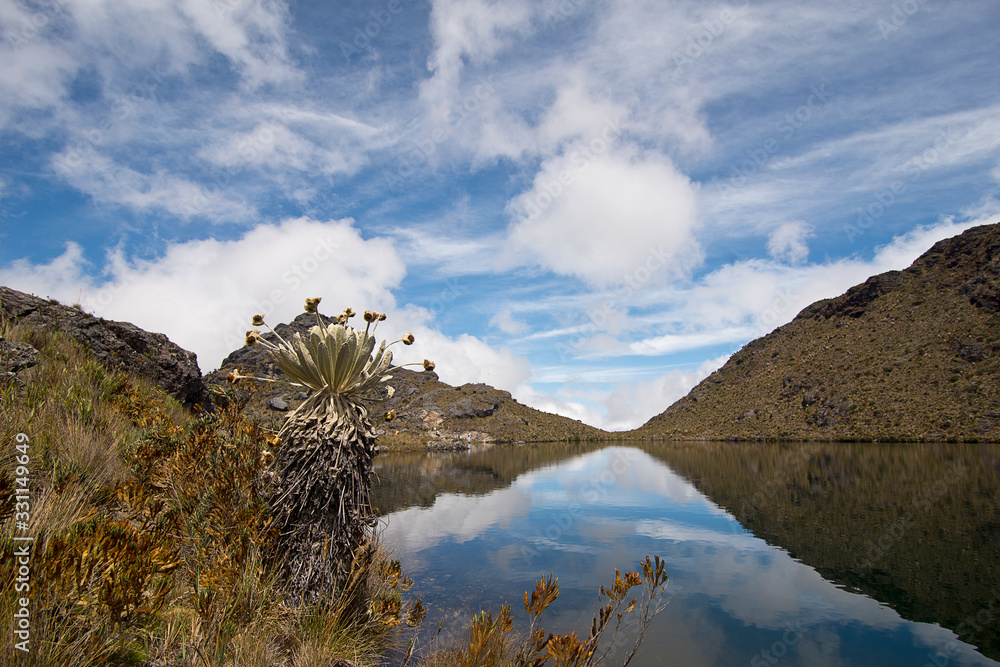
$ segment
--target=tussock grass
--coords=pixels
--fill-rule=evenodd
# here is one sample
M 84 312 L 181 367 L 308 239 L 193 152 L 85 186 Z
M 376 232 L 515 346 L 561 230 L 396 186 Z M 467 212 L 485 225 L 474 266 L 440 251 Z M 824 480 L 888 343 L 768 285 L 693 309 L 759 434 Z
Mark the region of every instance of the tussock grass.
M 26 666 L 141 665 L 151 667 L 323 665 L 345 660 L 358 667 L 379 664 L 379 655 L 398 638 L 397 626 L 420 618 L 420 606 L 402 601 L 408 581 L 377 544 L 367 544 L 351 570 L 350 585 L 341 595 L 309 605 L 289 605 L 276 582 L 281 561 L 267 501 L 267 468 L 271 435 L 242 414 L 248 396 L 237 397 L 216 414 L 196 419 L 175 401 L 141 379 L 106 371 L 81 345 L 60 334 L 0 323 L 0 333 L 9 340 L 29 343 L 40 351 L 41 362 L 0 387 L 0 551 L 0 607 L 4 616 L 0 652 Z M 19 432 L 30 436 L 30 521 L 26 530 L 15 524 L 13 495 L 24 493 L 16 484 L 14 438 Z M 15 591 L 14 536 L 33 535 L 28 592 Z M 27 654 L 15 649 L 13 614 L 24 596 L 30 598 L 31 638 Z

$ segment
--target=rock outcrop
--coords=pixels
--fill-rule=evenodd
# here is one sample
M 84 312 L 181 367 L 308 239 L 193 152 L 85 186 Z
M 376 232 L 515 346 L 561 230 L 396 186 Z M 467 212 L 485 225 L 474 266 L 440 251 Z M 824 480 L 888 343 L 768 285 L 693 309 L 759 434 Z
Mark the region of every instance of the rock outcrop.
M 633 433 L 675 439 L 890 440 L 925 441 L 1000 441 L 1000 223 L 973 228 L 958 236 L 938 242 L 907 269 L 877 275 L 836 298 L 822 300 L 803 309 L 793 321 L 746 345 L 687 395 Z
M 86 313 L 76 308 L 65 306 L 53 300 L 46 300 L 5 287 L 0 287 L 0 314 L 10 321 L 44 329 L 60 331 L 86 345 L 100 362 L 110 369 L 124 369 L 147 378 L 186 406 L 211 408 L 211 402 L 194 353 L 185 350 L 173 343 L 163 334 L 149 333 L 130 323 L 106 320 Z
M 38 364 L 39 360 L 39 354 L 37 350 L 27 343 L 11 343 L 0 335 L 0 383 L 11 381 L 17 381 L 17 373 Z

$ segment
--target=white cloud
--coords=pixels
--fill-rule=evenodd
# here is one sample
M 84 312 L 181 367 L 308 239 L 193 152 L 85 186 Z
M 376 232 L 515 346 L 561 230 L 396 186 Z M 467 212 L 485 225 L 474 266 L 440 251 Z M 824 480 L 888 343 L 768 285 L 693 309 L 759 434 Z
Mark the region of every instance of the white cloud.
M 456 97 L 466 59 L 479 64 L 491 58 L 509 42 L 511 37 L 529 29 L 533 6 L 524 0 L 493 2 L 486 0 L 435 0 L 431 9 L 430 26 L 435 45 L 426 65 L 432 76 L 421 84 L 420 97 L 428 106 L 431 118 L 440 119 L 446 115 Z
M 70 185 L 91 196 L 98 202 L 120 205 L 139 211 L 151 211 L 166 212 L 182 219 L 204 217 L 217 222 L 242 222 L 255 218 L 256 211 L 253 206 L 242 201 L 233 190 L 211 184 L 207 189 L 201 183 L 160 170 L 144 173 L 110 159 L 94 150 L 81 154 L 71 150 L 54 156 L 54 168 Z M 232 181 L 223 181 L 224 186 Z
M 454 386 L 470 383 L 483 382 L 500 389 L 510 390 L 526 380 L 530 375 L 530 366 L 528 360 L 515 354 L 507 347 L 494 348 L 479 338 L 468 334 L 451 337 L 424 324 L 418 324 L 417 309 L 407 308 L 392 317 L 395 326 L 403 327 L 414 333 L 417 341 L 411 348 L 394 348 L 394 363 L 418 362 L 425 358 L 432 360 L 436 365 L 435 371 L 443 381 Z M 400 328 L 386 331 L 398 331 L 399 337 L 407 332 Z
M 819 300 L 837 296 L 875 274 L 906 268 L 938 241 L 957 235 L 974 226 L 997 221 L 999 213 L 960 223 L 948 218 L 937 224 L 918 228 L 899 236 L 878 249 L 871 260 L 848 258 L 813 264 L 792 266 L 764 260 L 749 260 L 725 265 L 709 274 L 690 289 L 674 291 L 669 311 L 662 313 L 658 326 L 676 330 L 634 341 L 629 350 L 636 354 L 655 354 L 697 349 L 714 344 L 745 341 L 759 337 L 790 321 L 805 307 Z
M 769 238 L 767 246 L 768 252 L 774 259 L 791 263 L 800 263 L 808 259 L 809 249 L 807 243 L 808 238 L 814 236 L 811 227 L 803 221 L 795 221 L 781 225 L 772 232 Z
M 196 29 L 216 51 L 227 56 L 251 88 L 267 83 L 279 83 L 303 79 L 301 73 L 297 71 L 287 55 L 286 38 L 288 12 L 286 3 L 267 0 L 182 0 L 174 6 L 183 14 L 185 21 Z
M 513 336 L 517 336 L 525 334 L 529 329 L 528 323 L 514 317 L 510 308 L 504 308 L 493 315 L 489 321 L 489 325 L 505 334 Z
M 576 145 L 573 149 L 546 161 L 534 180 L 533 187 L 513 200 L 509 208 L 514 220 L 510 229 L 509 253 L 520 258 L 533 258 L 546 268 L 565 275 L 574 275 L 591 285 L 606 286 L 632 278 L 644 283 L 652 279 L 658 283 L 685 274 L 700 263 L 701 251 L 693 233 L 697 222 L 695 191 L 689 179 L 677 170 L 669 159 L 655 154 L 642 154 L 633 147 L 611 149 L 609 143 L 615 139 L 611 127 L 609 136 L 584 146 Z
M 83 254 L 83 248 L 75 242 L 67 242 L 63 253 L 46 264 L 34 265 L 26 259 L 15 260 L 8 268 L 0 269 L 0 284 L 22 291 L 48 298 L 58 298 L 64 303 L 79 303 L 83 288 L 89 288 L 92 283 L 87 274 L 88 263 Z
M 0 58 L 5 64 L 0 70 L 0 97 L 6 101 L 0 108 L 0 127 L 7 126 L 17 108 L 42 109 L 55 105 L 62 99 L 65 85 L 78 66 L 73 57 L 67 53 L 50 48 L 40 40 L 33 40 L 16 47 L 12 44 L 9 39 L 0 41 Z M 9 8 L 13 3 L 2 3 Z M 31 20 L 26 17 L 22 20 Z
M 233 129 L 213 132 L 208 143 L 197 154 L 208 162 L 231 171 L 239 171 L 246 167 L 260 170 L 269 177 L 300 181 L 303 173 L 310 175 L 352 174 L 367 163 L 370 151 L 386 143 L 384 128 L 376 127 L 337 113 L 315 111 L 300 105 L 290 103 L 285 105 L 255 104 L 248 108 L 232 107 L 219 111 L 228 115 Z
M 234 241 L 202 240 L 173 244 L 157 260 L 131 260 L 118 253 L 109 256 L 108 282 L 99 285 L 84 274 L 80 247 L 71 243 L 64 254 L 46 265 L 34 266 L 22 260 L 0 273 L 0 284 L 73 303 L 82 289 L 84 310 L 104 317 L 130 321 L 146 330 L 163 333 L 180 346 L 196 352 L 203 371 L 212 370 L 230 352 L 242 345 L 251 316 L 263 312 L 270 323 L 287 322 L 300 313 L 305 297 L 323 296 L 326 312 L 337 312 L 343 308 L 390 310 L 396 305 L 391 291 L 401 282 L 406 269 L 393 247 L 386 239 L 363 239 L 351 220 L 323 222 L 301 217 L 275 225 L 261 224 Z
M 574 400 L 565 394 L 570 393 L 561 390 L 553 394 L 548 394 L 537 391 L 529 384 L 525 383 L 514 388 L 511 393 L 519 401 L 536 409 L 549 413 L 575 419 L 587 424 L 598 426 L 602 423 L 602 412 L 588 401 Z
M 604 402 L 606 413 L 603 419 L 603 428 L 610 430 L 625 430 L 636 428 L 664 410 L 685 395 L 705 378 L 723 365 L 730 358 L 726 355 L 718 358 L 706 360 L 696 370 L 688 371 L 674 369 L 652 380 L 620 384 Z
M 68 87 L 77 71 L 89 66 L 97 68 L 105 86 L 113 89 L 134 78 L 134 73 L 169 58 L 172 73 L 203 65 L 207 51 L 224 54 L 247 87 L 301 80 L 301 75 L 290 61 L 286 48 L 288 14 L 285 4 L 268 0 L 222 0 L 202 3 L 197 0 L 148 0 L 138 3 L 121 0 L 63 0 L 29 9 L 18 3 L 3 3 L 0 16 L 4 39 L 0 43 L 0 57 L 6 65 L 0 71 L 0 96 L 6 101 L 4 122 L 14 108 L 43 109 L 62 104 L 68 96 Z
M 537 127 L 539 152 L 550 153 L 557 151 L 568 139 L 576 139 L 586 144 L 595 143 L 595 147 L 591 147 L 591 153 L 603 153 L 599 139 L 610 144 L 622 135 L 621 124 L 628 118 L 629 110 L 625 105 L 605 99 L 596 99 L 589 88 L 587 74 L 579 69 L 565 74 L 568 83 L 559 87 L 555 100 L 546 110 Z

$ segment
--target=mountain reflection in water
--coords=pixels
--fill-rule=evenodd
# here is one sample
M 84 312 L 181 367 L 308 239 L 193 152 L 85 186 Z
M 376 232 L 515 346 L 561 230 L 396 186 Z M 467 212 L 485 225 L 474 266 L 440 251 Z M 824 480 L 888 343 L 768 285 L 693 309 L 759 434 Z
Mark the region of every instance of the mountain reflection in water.
M 972 645 L 995 660 L 1000 656 L 1000 512 L 997 508 L 1000 447 L 988 445 L 916 445 L 640 443 L 629 447 L 554 444 L 491 448 L 471 453 L 392 455 L 376 459 L 375 503 L 386 515 L 385 537 L 417 584 L 413 590 L 432 608 L 423 633 L 429 639 L 441 619 L 447 633 L 459 633 L 470 612 L 509 601 L 518 613 L 521 597 L 537 578 L 551 571 L 559 578 L 562 595 L 547 614 L 546 630 L 561 632 L 588 627 L 599 585 L 608 582 L 615 569 L 635 569 L 645 554 L 659 554 L 667 560 L 671 602 L 655 623 L 633 665 L 685 664 L 692 665 L 771 664 L 890 665 L 997 664 L 973 651 Z

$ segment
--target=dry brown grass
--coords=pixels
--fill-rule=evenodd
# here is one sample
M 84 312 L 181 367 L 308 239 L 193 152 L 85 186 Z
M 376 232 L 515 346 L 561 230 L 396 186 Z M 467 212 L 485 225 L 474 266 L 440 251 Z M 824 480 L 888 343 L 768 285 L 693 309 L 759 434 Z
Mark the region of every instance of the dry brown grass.
M 264 487 L 269 434 L 241 414 L 247 397 L 238 397 L 217 414 L 197 419 L 152 385 L 126 375 L 109 373 L 78 344 L 62 335 L 2 324 L 0 333 L 10 340 L 28 342 L 41 352 L 41 364 L 17 374 L 21 382 L 0 386 L 0 497 L 3 501 L 0 517 L 0 607 L 5 615 L 0 652 L 31 666 L 142 665 L 152 667 L 323 665 L 345 659 L 358 666 L 379 664 L 378 655 L 396 640 L 396 625 L 420 617 L 420 608 L 402 602 L 407 580 L 377 545 L 367 547 L 354 566 L 349 593 L 308 606 L 289 606 L 275 584 L 279 559 Z M 18 526 L 12 513 L 17 486 L 14 440 L 18 432 L 30 436 L 30 521 L 26 530 Z M 14 536 L 34 536 L 30 567 L 30 592 L 15 592 Z M 13 614 L 24 594 L 30 598 L 31 624 L 30 652 L 14 649 Z

